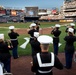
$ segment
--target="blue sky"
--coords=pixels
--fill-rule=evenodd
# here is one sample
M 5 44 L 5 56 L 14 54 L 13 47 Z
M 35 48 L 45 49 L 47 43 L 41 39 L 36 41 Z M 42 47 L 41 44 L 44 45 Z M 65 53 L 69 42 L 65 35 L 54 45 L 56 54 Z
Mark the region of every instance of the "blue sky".
M 13 7 L 24 8 L 28 6 L 38 6 L 40 8 L 45 8 L 50 9 L 54 7 L 61 8 L 59 7 L 63 5 L 63 1 L 65 0 L 0 0 L 0 5 L 2 5 L 8 7 Z

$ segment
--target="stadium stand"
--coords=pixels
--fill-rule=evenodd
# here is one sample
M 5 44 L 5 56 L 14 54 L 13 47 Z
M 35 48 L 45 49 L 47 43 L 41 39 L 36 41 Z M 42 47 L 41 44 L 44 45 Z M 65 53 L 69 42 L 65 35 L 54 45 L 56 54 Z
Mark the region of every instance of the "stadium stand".
M 24 11 L 23 9 L 13 8 L 8 7 L 10 8 L 6 8 L 2 6 L 0 6 L 0 23 L 5 22 L 20 22 L 22 19 L 23 21 Z
M 72 19 L 74 19 L 75 21 L 76 17 L 76 0 L 65 0 L 63 4 L 63 9 L 65 18 Z
M 36 20 L 44 21 L 48 21 L 57 20 L 55 21 L 59 20 L 57 21 L 61 20 L 65 20 L 76 21 L 76 0 L 64 0 L 63 5 L 62 5 L 60 10 L 59 11 L 56 9 L 49 9 L 51 10 L 45 9 L 40 9 L 37 7 L 24 7 L 27 9 L 22 10 L 22 9 L 7 7 L 9 8 L 6 8 L 2 6 L 0 6 L 0 22 L 27 22 L 25 20 L 31 21 Z

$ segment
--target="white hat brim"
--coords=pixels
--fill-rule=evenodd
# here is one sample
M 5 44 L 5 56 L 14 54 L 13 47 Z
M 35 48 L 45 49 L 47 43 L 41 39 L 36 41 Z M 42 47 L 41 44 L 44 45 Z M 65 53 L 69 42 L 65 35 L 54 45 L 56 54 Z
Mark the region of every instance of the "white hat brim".
M 14 26 L 10 26 L 9 29 L 14 29 L 15 27 Z
M 37 24 L 33 23 L 28 27 L 30 27 L 37 26 L 35 25 Z
M 42 35 L 40 36 L 39 36 L 37 40 L 42 44 L 48 44 L 52 43 L 53 40 L 52 37 L 46 35 Z
M 68 31 L 69 32 L 73 33 L 74 31 L 74 29 L 73 28 L 69 28 Z
M 56 24 L 55 27 L 60 27 L 60 25 L 58 24 Z
M 74 23 L 70 23 L 71 26 L 75 26 L 75 24 Z

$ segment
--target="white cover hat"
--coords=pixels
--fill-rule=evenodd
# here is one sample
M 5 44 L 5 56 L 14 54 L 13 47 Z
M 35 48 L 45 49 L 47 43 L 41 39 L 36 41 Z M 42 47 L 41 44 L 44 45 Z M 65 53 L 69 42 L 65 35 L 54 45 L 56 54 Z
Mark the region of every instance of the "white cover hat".
M 75 26 L 75 24 L 74 23 L 70 23 L 70 26 Z
M 74 29 L 73 28 L 69 28 L 68 31 L 69 32 L 73 33 L 74 31 Z
M 3 39 L 4 41 L 4 34 L 0 34 L 0 39 Z
M 37 24 L 34 23 L 30 24 L 29 28 L 30 27 L 37 26 L 35 25 Z
M 9 29 L 14 29 L 16 27 L 12 26 L 9 26 Z
M 34 32 L 34 37 L 38 38 L 39 36 L 39 32 Z
M 48 44 L 52 43 L 53 40 L 52 37 L 51 37 L 47 35 L 43 35 L 39 36 L 37 40 L 42 44 Z
M 60 25 L 58 24 L 56 24 L 55 27 L 60 27 Z

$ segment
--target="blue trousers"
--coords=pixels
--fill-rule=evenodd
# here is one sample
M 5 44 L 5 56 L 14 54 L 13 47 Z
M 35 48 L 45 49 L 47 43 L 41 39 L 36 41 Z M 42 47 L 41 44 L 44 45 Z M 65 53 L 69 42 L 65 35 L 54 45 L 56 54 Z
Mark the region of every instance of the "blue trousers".
M 65 51 L 65 56 L 66 64 L 66 68 L 70 69 L 72 66 L 73 53 L 74 55 L 73 51 L 72 53 L 69 53 Z
M 7 59 L 9 60 L 3 62 L 4 66 L 4 69 L 8 72 L 12 71 L 11 70 L 11 58 Z
M 57 55 L 58 55 L 58 43 L 53 43 L 54 49 L 54 54 Z
M 17 53 L 18 46 L 14 46 L 16 47 L 13 47 L 12 52 L 14 58 L 18 58 L 18 51 Z

